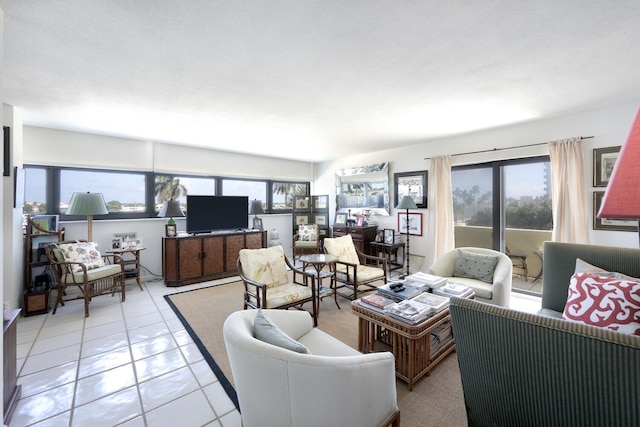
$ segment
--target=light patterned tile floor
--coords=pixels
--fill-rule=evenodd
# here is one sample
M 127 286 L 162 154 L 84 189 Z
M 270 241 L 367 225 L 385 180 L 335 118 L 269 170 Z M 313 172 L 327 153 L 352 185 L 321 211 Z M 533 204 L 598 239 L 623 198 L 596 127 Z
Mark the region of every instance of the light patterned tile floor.
M 127 286 L 126 302 L 121 304 L 118 297 L 101 296 L 94 298 L 90 305 L 90 317 L 85 319 L 82 300 L 69 302 L 54 315 L 46 314 L 20 318 L 17 325 L 18 382 L 22 387 L 22 394 L 9 427 L 43 426 L 125 426 L 129 427 L 196 426 L 241 427 L 240 415 L 186 330 L 164 299 L 164 295 L 226 282 L 230 279 L 168 289 L 161 280 L 143 284 L 145 291 L 140 291 L 135 284 Z
M 56 313 L 19 318 L 17 328 L 18 383 L 22 385 L 22 394 L 9 427 L 82 426 L 124 426 L 129 427 L 198 426 L 241 427 L 241 421 L 239 413 L 180 321 L 164 299 L 164 295 L 236 280 L 232 278 L 177 288 L 167 288 L 162 281 L 144 283 L 144 292 L 129 284 L 125 304 L 107 296 L 95 297 L 90 306 L 91 317 L 84 317 L 82 300 L 69 302 Z M 540 298 L 512 293 L 512 308 L 533 312 L 539 310 Z

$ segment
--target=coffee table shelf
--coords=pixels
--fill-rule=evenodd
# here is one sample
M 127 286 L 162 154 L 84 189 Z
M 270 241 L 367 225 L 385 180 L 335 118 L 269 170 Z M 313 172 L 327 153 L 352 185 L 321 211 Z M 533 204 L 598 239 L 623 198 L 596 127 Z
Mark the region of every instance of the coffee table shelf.
M 351 303 L 351 310 L 358 318 L 358 350 L 363 353 L 374 352 L 376 343 L 384 344 L 390 347 L 395 359 L 396 376 L 408 383 L 408 391 L 412 391 L 415 383 L 424 376 L 430 374 L 431 370 L 449 354 L 455 350 L 455 343 L 453 337 L 441 343 L 438 350 L 431 354 L 431 333 L 451 320 L 450 312 L 447 308 L 427 319 L 415 325 L 408 324 L 362 305 L 356 300 Z

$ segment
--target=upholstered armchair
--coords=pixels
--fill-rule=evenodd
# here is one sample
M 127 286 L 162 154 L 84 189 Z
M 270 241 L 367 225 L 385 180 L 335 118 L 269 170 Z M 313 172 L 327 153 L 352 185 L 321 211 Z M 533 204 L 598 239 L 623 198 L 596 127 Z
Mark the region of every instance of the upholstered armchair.
M 298 232 L 293 237 L 293 252 L 294 260 L 298 255 L 320 253 L 322 245 L 321 237 L 319 234 L 319 228 L 317 224 L 303 224 L 298 226 Z
M 361 427 L 400 425 L 400 415 L 397 402 L 394 356 L 388 352 L 362 354 L 331 336 L 313 327 L 312 319 L 306 311 L 262 310 L 272 323 L 290 339 L 296 341 L 298 352 L 301 345 L 309 353 L 301 353 L 266 342 L 255 337 L 260 335 L 254 322 L 258 313 L 257 309 L 233 312 L 226 320 L 223 327 L 223 334 L 244 427 L 340 426 Z
M 362 287 L 366 290 L 375 290 L 379 284 L 387 284 L 387 261 L 385 257 L 378 257 L 365 254 L 359 251 L 354 244 L 351 235 L 347 235 L 335 238 L 324 238 L 324 249 L 325 253 L 337 256 L 338 260 L 336 263 L 336 290 L 343 288 L 351 289 L 354 292 L 345 294 L 338 292 L 343 297 L 354 300 L 358 298 L 358 293 L 363 292 Z
M 56 313 L 59 304 L 64 306 L 65 301 L 80 299 L 84 299 L 85 316 L 89 317 L 89 305 L 92 298 L 99 295 L 121 293 L 121 301 L 125 302 L 125 284 L 124 265 L 120 257 L 114 254 L 106 255 L 101 255 L 94 242 L 78 241 L 65 241 L 48 244 L 44 247 L 54 275 L 57 286 L 57 293 L 56 300 L 52 314 Z M 73 292 L 70 287 L 78 287 L 80 294 Z
M 311 303 L 314 324 L 317 324 L 316 293 L 315 276 L 294 267 L 286 257 L 282 246 L 278 245 L 269 248 L 253 249 L 240 249 L 237 264 L 239 275 L 244 285 L 244 309 L 251 308 L 272 308 L 287 309 L 293 307 L 300 307 L 307 302 Z
M 446 278 L 453 282 L 462 284 L 474 290 L 476 299 L 484 302 L 507 307 L 509 306 L 512 283 L 512 271 L 513 267 L 511 259 L 503 253 L 490 249 L 475 247 L 465 247 L 455 249 L 444 254 L 425 272 Z

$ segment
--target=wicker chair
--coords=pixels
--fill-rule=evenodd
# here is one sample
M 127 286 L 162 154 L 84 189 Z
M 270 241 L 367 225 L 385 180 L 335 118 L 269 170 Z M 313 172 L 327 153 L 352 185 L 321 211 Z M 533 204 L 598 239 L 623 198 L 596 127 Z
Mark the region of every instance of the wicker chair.
M 319 228 L 317 224 L 304 224 L 298 226 L 298 233 L 294 234 L 293 239 L 293 249 L 294 261 L 298 256 L 306 254 L 314 254 L 322 252 L 322 242 L 321 237 L 319 234 Z
M 56 313 L 58 305 L 64 305 L 65 301 L 84 299 L 85 317 L 89 317 L 89 303 L 93 297 L 108 294 L 114 296 L 116 292 L 121 292 L 121 301 L 125 302 L 125 283 L 124 266 L 119 255 L 102 255 L 96 250 L 94 245 L 85 241 L 64 241 L 49 244 L 45 246 L 46 253 L 52 269 L 56 283 L 57 293 L 56 300 L 52 314 Z M 80 290 L 80 294 L 66 298 L 68 286 L 75 286 Z M 90 251 L 93 257 L 91 260 L 70 255 L 86 254 Z
M 335 238 L 326 238 L 324 241 L 324 252 L 330 254 L 337 256 L 339 260 L 336 265 L 336 289 L 347 288 L 354 291 L 348 294 L 337 292 L 342 296 L 348 299 L 354 300 L 358 298 L 359 288 L 366 287 L 366 290 L 376 290 L 378 284 L 387 284 L 387 259 L 384 257 L 378 257 L 362 253 L 354 245 L 351 235 L 347 235 Z
M 309 272 L 305 272 L 294 267 L 285 256 L 282 246 L 278 245 L 269 248 L 255 249 L 244 249 L 240 250 L 237 262 L 238 273 L 244 285 L 244 309 L 250 308 L 287 309 L 293 307 L 300 308 L 307 302 L 311 303 L 314 325 L 317 326 L 317 309 L 315 276 Z M 289 274 L 293 275 L 291 280 Z M 287 268 L 292 272 L 288 273 Z

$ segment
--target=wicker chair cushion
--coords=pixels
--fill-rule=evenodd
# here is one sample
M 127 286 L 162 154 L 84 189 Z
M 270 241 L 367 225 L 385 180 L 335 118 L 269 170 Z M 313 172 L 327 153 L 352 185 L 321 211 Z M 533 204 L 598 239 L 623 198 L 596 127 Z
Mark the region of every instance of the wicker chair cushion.
M 377 278 L 383 278 L 385 274 L 383 269 L 364 265 L 358 265 L 357 270 L 357 281 L 358 283 L 370 281 Z M 346 274 L 347 266 L 340 264 L 336 264 L 336 270 L 338 274 Z M 348 279 L 349 283 L 354 281 L 353 273 L 354 269 L 350 267 L 349 270 L 350 274 Z
M 345 236 L 334 238 L 325 239 L 324 244 L 326 252 L 338 257 L 339 261 L 349 263 L 356 264 L 360 263 L 352 238 L 350 234 L 346 234 Z
M 299 240 L 306 242 L 313 242 L 315 243 L 318 239 L 318 226 L 315 224 L 307 224 L 303 225 L 299 225 L 298 230 Z
M 105 264 L 100 253 L 96 248 L 97 244 L 94 242 L 78 242 L 74 243 L 56 244 L 59 251 L 57 256 L 62 255 L 64 262 L 78 262 L 84 264 L 88 270 L 100 268 L 105 266 Z M 72 272 L 82 272 L 82 267 L 76 264 L 71 266 Z
M 103 278 L 116 275 L 121 272 L 121 266 L 118 264 L 108 264 L 98 268 L 87 270 L 87 281 L 90 282 Z M 72 274 L 63 274 L 61 278 L 62 281 L 67 284 L 82 284 L 84 280 L 84 275 L 81 269 L 80 273 L 75 272 Z
M 289 283 L 283 249 L 281 245 L 268 248 L 254 249 L 244 249 L 240 250 L 239 255 L 244 275 L 248 279 L 259 283 L 266 284 L 269 288 L 282 285 L 285 285 Z
M 298 248 L 317 248 L 318 244 L 317 241 L 294 241 L 295 247 Z
M 310 287 L 292 283 L 288 283 L 283 285 L 269 287 L 267 294 L 266 308 L 276 308 L 280 306 L 311 297 L 312 295 L 312 291 Z

